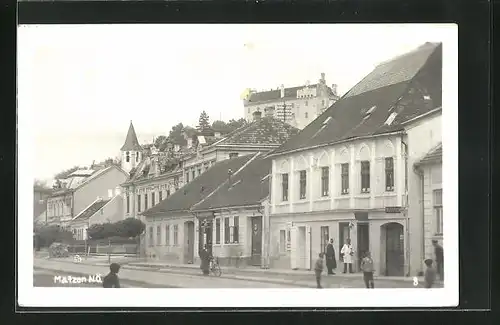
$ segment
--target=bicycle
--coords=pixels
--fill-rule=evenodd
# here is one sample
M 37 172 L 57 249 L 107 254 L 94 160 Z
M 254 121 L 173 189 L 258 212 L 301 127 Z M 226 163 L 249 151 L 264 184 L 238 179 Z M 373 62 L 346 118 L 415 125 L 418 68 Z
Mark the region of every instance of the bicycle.
M 222 272 L 220 266 L 218 262 L 218 258 L 216 257 L 211 257 L 210 260 L 210 271 L 215 275 L 219 277 L 221 276 Z

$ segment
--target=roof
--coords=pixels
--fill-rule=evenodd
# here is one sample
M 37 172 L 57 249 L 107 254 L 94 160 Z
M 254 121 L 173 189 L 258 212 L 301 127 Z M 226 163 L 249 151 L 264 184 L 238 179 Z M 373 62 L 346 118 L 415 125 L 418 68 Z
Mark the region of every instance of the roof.
M 236 158 L 225 160 L 219 162 L 190 182 L 185 185 L 170 196 L 155 206 L 144 212 L 143 214 L 147 216 L 157 214 L 166 214 L 183 211 L 188 211 L 194 205 L 210 194 L 228 179 L 228 171 L 230 168 L 234 176 L 235 177 L 238 170 L 258 154 L 253 155 L 247 155 Z
M 232 178 L 231 182 L 226 183 L 215 192 L 208 198 L 193 206 L 193 211 L 199 211 L 216 209 L 224 207 L 239 207 L 256 205 L 260 205 L 261 201 L 269 196 L 269 177 L 266 177 L 271 173 L 272 163 L 272 158 L 262 157 L 252 161 L 246 166 L 236 175 Z
M 109 202 L 112 200 L 110 199 L 101 200 L 96 201 L 76 216 L 73 220 L 81 221 L 83 220 L 87 220 L 90 218 L 97 212 L 102 208 Z
M 432 149 L 419 161 L 414 165 L 422 165 L 427 164 L 438 163 L 442 162 L 442 143 L 440 142 L 437 146 Z
M 430 112 L 441 107 L 441 100 L 442 84 L 441 80 L 442 58 L 442 46 L 434 44 L 430 45 L 426 43 L 423 47 L 379 66 L 346 94 L 306 127 L 296 136 L 276 150 L 276 154 L 281 154 L 292 151 L 304 150 L 311 147 L 326 145 L 345 140 L 404 130 L 404 123 L 414 118 Z M 386 123 L 391 115 L 396 116 L 390 124 Z M 380 80 L 376 80 L 375 76 L 379 76 Z
M 250 93 L 246 104 L 253 104 L 263 102 L 281 100 L 281 92 L 280 88 L 275 90 L 271 90 L 267 91 L 257 92 Z M 319 85 L 316 82 L 316 84 L 297 86 L 295 87 L 285 88 L 285 94 L 284 99 L 297 99 L 297 91 L 306 88 L 304 87 L 315 88 Z M 331 88 L 327 86 L 328 95 L 333 97 L 335 96 Z
M 272 145 L 280 145 L 286 142 L 294 135 L 298 134 L 300 130 L 278 119 L 271 117 L 263 117 L 258 120 L 252 122 L 241 127 L 230 133 L 222 140 L 216 143 L 216 145 L 254 144 L 255 145 L 261 144 Z
M 127 133 L 126 139 L 124 144 L 120 150 L 123 151 L 138 151 L 142 150 L 142 148 L 138 141 L 135 130 L 131 120 L 130 124 L 129 129 Z

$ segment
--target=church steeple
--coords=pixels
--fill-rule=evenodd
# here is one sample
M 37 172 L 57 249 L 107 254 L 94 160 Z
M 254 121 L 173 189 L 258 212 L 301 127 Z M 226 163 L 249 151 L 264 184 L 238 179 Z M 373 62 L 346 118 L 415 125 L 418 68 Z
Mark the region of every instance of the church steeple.
M 132 121 L 130 121 L 130 125 L 128 131 L 125 142 L 121 149 L 121 151 L 141 151 L 142 149 L 138 141 L 134 127 Z
M 125 171 L 130 172 L 134 168 L 138 166 L 141 161 L 142 157 L 142 148 L 138 141 L 133 125 L 131 120 L 125 142 L 121 148 L 122 156 L 122 167 Z

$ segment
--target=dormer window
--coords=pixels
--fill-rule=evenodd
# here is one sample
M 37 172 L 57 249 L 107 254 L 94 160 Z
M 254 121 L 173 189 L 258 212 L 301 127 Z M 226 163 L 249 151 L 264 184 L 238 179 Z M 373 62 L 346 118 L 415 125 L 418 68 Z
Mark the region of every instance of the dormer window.
M 130 152 L 127 151 L 126 154 L 126 161 L 127 163 L 130 162 Z
M 139 151 L 136 155 L 136 162 L 140 161 L 139 160 L 140 155 Z

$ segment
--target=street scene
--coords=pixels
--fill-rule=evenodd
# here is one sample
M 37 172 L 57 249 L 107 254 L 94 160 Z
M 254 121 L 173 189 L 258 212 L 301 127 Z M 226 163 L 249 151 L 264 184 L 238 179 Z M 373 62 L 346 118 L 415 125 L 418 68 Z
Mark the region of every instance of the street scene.
M 47 41 L 42 47 L 33 43 L 33 56 L 19 80 L 31 79 L 33 119 L 37 119 L 33 193 L 33 287 L 131 288 L 241 288 L 368 289 L 391 288 L 421 290 L 444 287 L 444 224 L 442 184 L 442 85 L 443 43 L 430 34 L 404 41 L 396 29 L 384 30 L 383 36 L 352 32 L 360 40 L 355 44 L 346 42 L 333 53 L 323 53 L 305 31 L 295 30 L 305 41 L 299 45 L 282 27 L 235 25 L 233 31 L 217 27 L 186 32 L 187 43 L 170 28 L 157 37 L 172 39 L 170 50 L 131 31 L 126 37 L 138 42 L 133 48 L 113 27 L 94 34 L 76 27 L 71 34 L 58 30 L 59 41 L 49 41 L 50 27 L 31 32 Z M 331 26 L 330 34 L 341 35 L 341 27 Z M 208 29 L 221 37 L 209 40 Z M 112 49 L 107 39 L 117 37 Z M 75 42 L 86 34 L 84 43 Z M 282 39 L 271 38 L 281 32 Z

